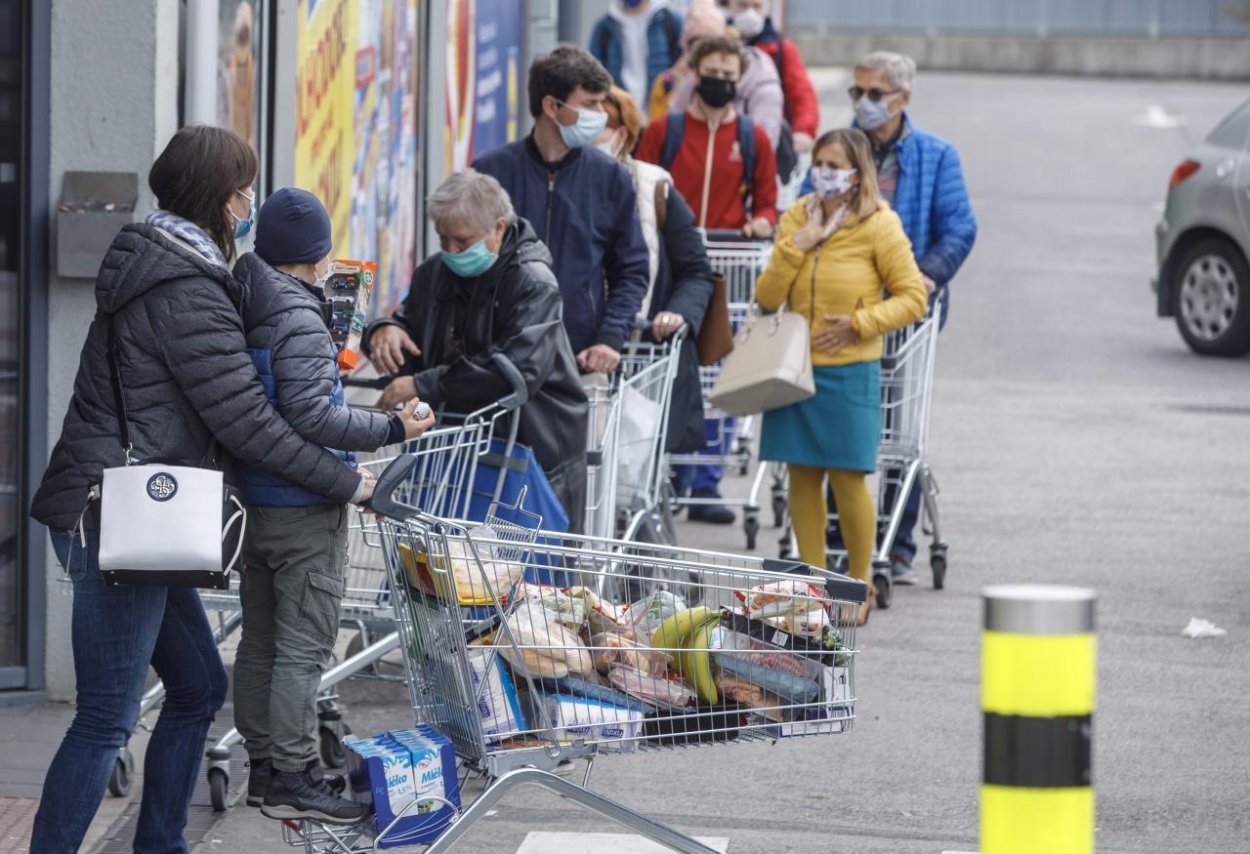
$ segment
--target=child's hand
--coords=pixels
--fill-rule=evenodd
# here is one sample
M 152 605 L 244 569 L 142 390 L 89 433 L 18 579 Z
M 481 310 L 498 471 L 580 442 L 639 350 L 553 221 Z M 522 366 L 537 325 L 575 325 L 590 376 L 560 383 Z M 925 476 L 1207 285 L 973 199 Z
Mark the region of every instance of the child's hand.
M 406 439 L 410 440 L 418 438 L 435 423 L 435 417 L 429 406 L 414 398 L 406 404 L 398 414 L 404 426 Z

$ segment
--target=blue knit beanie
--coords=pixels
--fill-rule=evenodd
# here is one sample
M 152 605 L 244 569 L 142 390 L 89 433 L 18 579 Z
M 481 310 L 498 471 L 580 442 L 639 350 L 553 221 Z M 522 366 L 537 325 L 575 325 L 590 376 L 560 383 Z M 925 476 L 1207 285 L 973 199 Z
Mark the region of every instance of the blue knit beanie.
M 258 214 L 254 252 L 271 266 L 317 262 L 329 255 L 332 247 L 331 222 L 325 207 L 315 195 L 304 190 L 292 188 L 280 188 L 264 202 Z

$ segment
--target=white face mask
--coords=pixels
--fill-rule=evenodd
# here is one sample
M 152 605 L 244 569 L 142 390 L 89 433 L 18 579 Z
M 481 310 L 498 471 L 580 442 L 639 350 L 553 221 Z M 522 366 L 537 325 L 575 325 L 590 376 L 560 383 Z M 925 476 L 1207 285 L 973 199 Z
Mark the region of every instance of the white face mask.
M 813 167 L 812 174 L 813 189 L 819 198 L 832 198 L 842 196 L 855 186 L 851 180 L 858 170 L 853 169 L 839 169 L 819 166 Z
M 755 9 L 747 9 L 733 15 L 733 25 L 739 32 L 744 41 L 750 41 L 762 33 L 765 25 L 766 17 Z

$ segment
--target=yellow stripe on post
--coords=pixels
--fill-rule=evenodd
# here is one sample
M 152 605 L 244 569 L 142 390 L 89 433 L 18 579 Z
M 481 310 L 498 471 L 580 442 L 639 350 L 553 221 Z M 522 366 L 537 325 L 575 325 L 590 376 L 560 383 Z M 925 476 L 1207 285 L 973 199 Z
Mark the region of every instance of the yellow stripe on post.
M 1094 591 L 1085 589 L 1037 585 L 988 587 L 983 593 L 984 614 L 982 695 L 984 758 L 981 798 L 981 854 L 1093 854 L 1095 799 L 1091 782 L 1092 717 L 1095 705 L 1096 643 L 1094 632 Z
M 986 785 L 981 788 L 981 854 L 997 854 L 1004 851 L 1013 854 L 1077 854 L 1094 851 L 1094 795 L 1091 787 L 1042 789 L 1022 788 Z
M 1088 715 L 1094 711 L 1096 676 L 1095 672 L 1096 638 L 1093 634 L 1057 636 L 1010 634 L 986 630 L 983 635 L 982 658 L 982 710 L 1002 714 L 1050 717 L 1064 715 Z

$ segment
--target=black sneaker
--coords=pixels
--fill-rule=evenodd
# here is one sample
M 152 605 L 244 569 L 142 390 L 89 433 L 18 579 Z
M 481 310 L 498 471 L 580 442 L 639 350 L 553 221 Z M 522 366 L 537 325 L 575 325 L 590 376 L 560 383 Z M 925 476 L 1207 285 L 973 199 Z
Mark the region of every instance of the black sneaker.
M 368 817 L 370 813 L 368 806 L 345 799 L 326 790 L 319 781 L 314 779 L 310 772 L 285 772 L 274 768 L 261 810 L 265 816 L 278 820 L 310 819 L 332 824 L 349 825 L 359 823 Z
M 735 514 L 723 504 L 717 503 L 713 504 L 696 503 L 689 505 L 688 520 L 694 522 L 701 522 L 715 524 L 732 524 L 735 520 Z M 719 498 L 721 497 L 713 492 L 701 490 L 695 490 L 691 494 L 692 498 L 700 499 Z
M 267 758 L 251 759 L 248 762 L 249 773 L 247 785 L 246 805 L 250 807 L 261 807 L 268 789 L 273 769 L 271 759 Z

